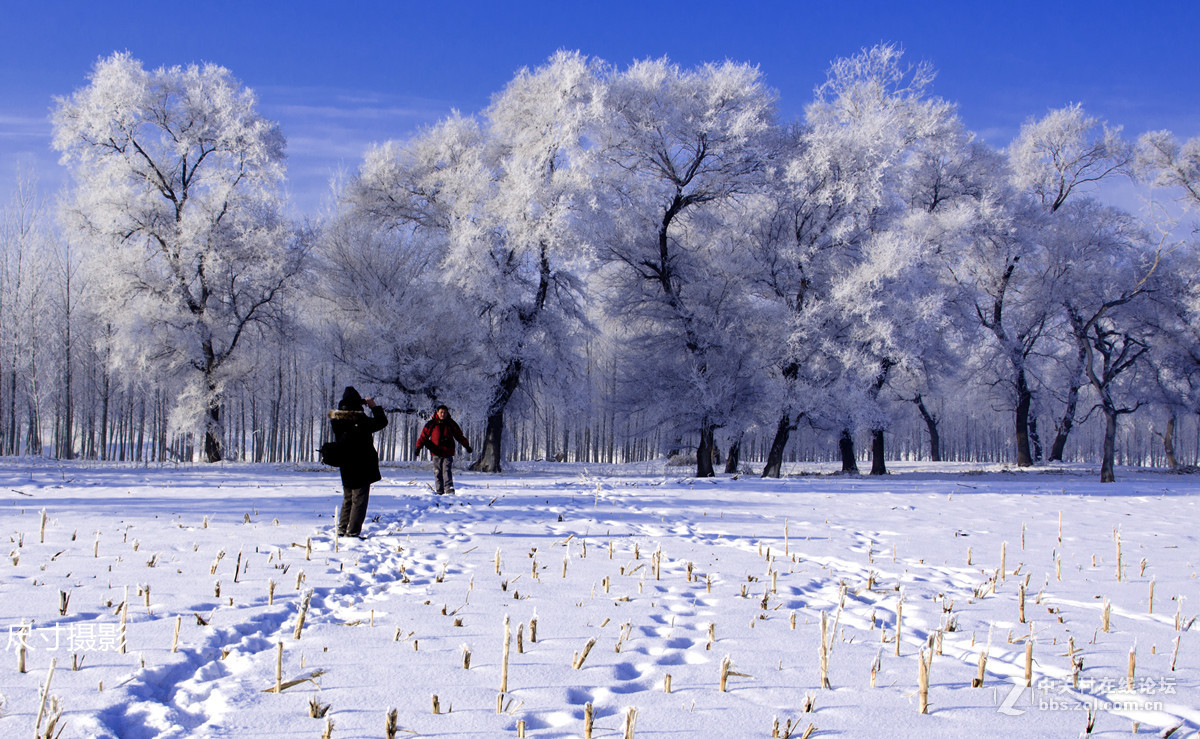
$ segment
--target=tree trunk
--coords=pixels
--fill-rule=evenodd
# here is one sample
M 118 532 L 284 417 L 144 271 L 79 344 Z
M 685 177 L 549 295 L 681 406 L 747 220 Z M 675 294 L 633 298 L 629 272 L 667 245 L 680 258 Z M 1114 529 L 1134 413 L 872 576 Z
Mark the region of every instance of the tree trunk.
M 1174 439 L 1177 417 L 1173 412 L 1167 421 L 1165 430 L 1163 434 L 1163 445 L 1167 464 L 1171 470 L 1178 469 L 1179 466 L 1175 450 Z
M 765 478 L 770 477 L 778 479 L 781 475 L 781 468 L 785 449 L 793 426 L 791 422 L 790 409 L 781 414 L 776 433 L 767 457 L 765 466 L 761 476 Z
M 696 476 L 700 478 L 715 477 L 713 466 L 713 454 L 715 449 L 714 434 L 715 428 L 710 422 L 703 422 L 700 431 L 700 441 L 697 451 L 697 469 Z
M 885 433 L 883 429 L 876 429 L 872 431 L 872 462 L 871 475 L 886 475 L 887 471 L 884 457 L 885 453 Z
M 855 453 L 854 442 L 849 429 L 844 429 L 839 440 L 839 448 L 842 464 L 842 472 L 858 474 L 858 470 Z
M 737 474 L 740 463 L 740 453 L 742 438 L 740 435 L 730 446 L 724 472 L 728 474 Z
M 1032 394 L 1027 384 L 1024 369 L 1019 369 L 1017 375 L 1017 402 L 1015 412 L 1015 435 L 1017 462 L 1018 467 L 1029 467 L 1033 464 L 1030 451 L 1029 430 L 1030 409 L 1032 401 Z
M 1032 458 L 1035 464 L 1041 463 L 1043 456 L 1043 449 L 1037 427 L 1037 419 L 1035 414 L 1031 413 L 1029 424 L 1029 435 L 1032 448 Z
M 1073 382 L 1068 390 L 1066 407 L 1062 418 L 1057 426 L 1056 436 L 1052 444 L 1048 462 L 1062 462 L 1068 437 L 1073 429 L 1077 407 L 1080 387 L 1079 383 Z
M 1100 481 L 1104 483 L 1115 482 L 1115 440 L 1117 428 L 1117 414 L 1115 409 L 1107 406 L 1103 406 L 1105 421 L 1105 430 L 1104 434 Z
M 101 407 L 101 412 L 99 428 L 99 460 L 108 460 L 108 424 L 110 397 L 110 379 L 106 361 L 103 371 Z
M 938 426 L 938 418 L 931 413 L 923 402 L 923 396 L 917 395 L 914 401 L 918 408 L 921 415 L 925 422 L 930 442 L 931 461 L 936 462 L 942 461 L 940 438 L 940 434 Z
M 204 450 L 206 461 L 211 463 L 221 461 L 223 457 L 220 420 L 220 400 L 211 396 L 207 411 L 204 438 Z
M 501 464 L 501 453 L 504 421 L 502 411 L 488 415 L 486 423 L 483 444 L 479 458 L 468 467 L 472 470 L 498 473 L 502 471 Z
M 478 459 L 468 467 L 472 470 L 497 473 L 502 472 L 501 458 L 502 454 L 502 441 L 504 425 L 504 412 L 508 403 L 519 384 L 522 363 L 518 360 L 511 360 L 505 369 L 493 393 L 493 399 L 489 406 L 483 445 Z
M 16 358 L 14 355 L 13 368 L 9 376 L 8 419 L 8 439 L 9 447 L 8 454 L 13 455 L 20 455 L 17 414 L 16 412 L 17 384 Z

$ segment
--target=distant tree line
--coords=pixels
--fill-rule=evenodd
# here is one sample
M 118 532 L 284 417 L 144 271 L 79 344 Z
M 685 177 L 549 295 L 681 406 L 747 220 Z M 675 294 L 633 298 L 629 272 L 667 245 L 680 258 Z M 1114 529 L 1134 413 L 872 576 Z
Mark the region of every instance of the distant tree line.
M 332 212 L 297 223 L 286 216 L 285 138 L 229 70 L 213 65 L 147 70 L 127 53 L 100 59 L 84 87 L 55 103 L 54 140 L 73 179 L 52 201 L 20 174 L 3 211 L 0 252 L 0 454 L 145 462 L 208 460 L 311 461 L 328 428 L 324 414 L 348 383 L 380 399 L 395 419 L 379 442 L 385 458 L 407 460 L 427 409 L 447 402 L 479 446 L 473 468 L 498 472 L 511 459 L 638 462 L 670 454 L 706 477 L 721 469 L 779 476 L 790 461 L 840 461 L 842 470 L 886 474 L 888 458 L 1010 463 L 1093 460 L 1109 482 L 1117 464 L 1194 465 L 1199 455 L 1197 238 L 1187 219 L 1200 209 L 1200 141 L 1152 131 L 1131 142 L 1074 103 L 1027 122 L 1006 149 L 990 147 L 962 125 L 953 105 L 931 94 L 932 68 L 905 64 L 895 46 L 879 45 L 833 63 L 801 121 L 781 121 L 758 68 L 733 62 L 683 69 L 662 58 L 621 67 L 562 51 L 535 70 L 521 70 L 478 116 L 455 114 L 409 138 L 377 144 L 339 189 Z M 1120 177 L 1141 184 L 1159 204 L 1137 215 L 1103 202 L 1097 190 Z

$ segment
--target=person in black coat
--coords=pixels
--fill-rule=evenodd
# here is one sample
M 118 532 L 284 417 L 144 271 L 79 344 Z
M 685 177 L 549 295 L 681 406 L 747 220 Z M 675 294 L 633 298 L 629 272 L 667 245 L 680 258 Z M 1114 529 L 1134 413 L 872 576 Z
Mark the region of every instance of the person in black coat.
M 385 412 L 370 398 L 363 399 L 353 386 L 346 387 L 337 409 L 328 413 L 335 439 L 342 450 L 343 461 L 340 467 L 344 496 L 337 527 L 338 535 L 362 538 L 362 526 L 366 516 L 370 484 L 381 480 L 378 457 L 371 435 L 387 426 Z M 364 405 L 370 409 L 370 416 L 364 410 Z

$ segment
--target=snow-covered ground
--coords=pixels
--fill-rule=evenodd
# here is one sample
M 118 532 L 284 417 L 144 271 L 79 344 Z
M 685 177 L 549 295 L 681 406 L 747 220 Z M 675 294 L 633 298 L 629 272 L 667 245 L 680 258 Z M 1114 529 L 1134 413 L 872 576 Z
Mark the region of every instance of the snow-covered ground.
M 0 736 L 30 736 L 38 719 L 41 687 L 50 680 L 43 732 L 57 703 L 62 736 L 384 736 L 388 712 L 396 708 L 397 736 L 582 737 L 590 704 L 594 737 L 644 736 L 738 737 L 809 736 L 1079 736 L 1093 713 L 1095 735 L 1196 734 L 1200 721 L 1200 598 L 1197 574 L 1200 476 L 1119 470 L 1120 483 L 1100 485 L 1093 469 L 1011 471 L 952 465 L 895 465 L 887 478 L 834 476 L 811 467 L 780 481 L 747 476 L 699 480 L 660 464 L 612 467 L 553 464 L 514 465 L 502 476 L 457 472 L 458 496 L 435 498 L 427 466 L 389 467 L 372 491 L 366 540 L 334 541 L 331 523 L 340 498 L 336 475 L 328 469 L 243 465 L 144 468 L 7 459 L 0 463 L 0 519 L 9 554 L 0 564 L 0 613 L 8 642 L 0 665 Z M 926 714 L 920 713 L 919 666 L 930 655 Z M 821 685 L 821 619 L 826 620 L 828 688 Z M 971 687 L 984 651 L 988 654 L 982 687 Z M 1032 643 L 1032 688 L 1025 688 L 1026 649 Z M 311 703 L 328 713 L 310 718 Z

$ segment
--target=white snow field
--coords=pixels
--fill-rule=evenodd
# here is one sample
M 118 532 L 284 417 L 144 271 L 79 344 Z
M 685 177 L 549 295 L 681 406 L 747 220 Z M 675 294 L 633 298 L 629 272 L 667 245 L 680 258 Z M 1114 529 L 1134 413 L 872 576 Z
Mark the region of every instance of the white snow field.
M 888 477 L 840 476 L 810 465 L 779 481 L 728 475 L 705 481 L 660 463 L 641 465 L 512 464 L 503 476 L 458 472 L 458 495 L 435 498 L 428 466 L 388 466 L 372 490 L 366 540 L 334 541 L 331 523 L 341 496 L 335 471 L 326 468 L 235 464 L 141 467 L 12 459 L 0 462 L 0 520 L 8 549 L 0 565 L 0 609 L 8 643 L 0 665 L 0 736 L 31 736 L 38 724 L 68 737 L 290 736 L 381 737 L 394 708 L 396 737 L 584 737 L 593 737 L 1078 736 L 1082 734 L 1195 736 L 1200 723 L 1200 584 L 1197 580 L 1200 476 L 1120 469 L 1118 483 L 1101 485 L 1095 470 L 1072 467 L 1021 471 L 948 464 L 894 464 Z M 919 688 L 922 658 L 928 666 L 928 690 Z M 986 651 L 982 686 L 971 687 Z

